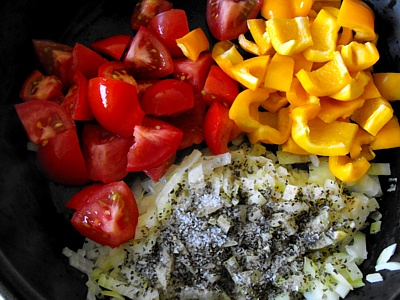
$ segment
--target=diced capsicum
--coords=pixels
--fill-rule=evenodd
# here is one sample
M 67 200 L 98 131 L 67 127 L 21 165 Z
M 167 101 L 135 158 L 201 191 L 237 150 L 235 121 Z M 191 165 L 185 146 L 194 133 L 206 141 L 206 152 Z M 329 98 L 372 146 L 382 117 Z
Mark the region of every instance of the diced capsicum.
M 384 98 L 389 101 L 391 101 L 400 100 L 400 73 L 387 72 L 385 73 L 373 73 L 373 79 L 376 86 L 380 92 L 383 98 Z
M 229 41 L 220 41 L 215 44 L 212 50 L 212 56 L 214 60 L 219 66 L 222 70 L 232 78 L 235 79 L 235 77 L 231 71 L 232 66 L 242 62 L 244 60 L 242 55 L 239 52 L 235 44 Z
M 365 157 L 361 157 L 354 159 L 349 158 L 351 157 L 345 156 L 329 156 L 329 168 L 333 175 L 339 179 L 344 182 L 353 182 L 358 180 L 362 178 L 367 172 L 371 165 Z

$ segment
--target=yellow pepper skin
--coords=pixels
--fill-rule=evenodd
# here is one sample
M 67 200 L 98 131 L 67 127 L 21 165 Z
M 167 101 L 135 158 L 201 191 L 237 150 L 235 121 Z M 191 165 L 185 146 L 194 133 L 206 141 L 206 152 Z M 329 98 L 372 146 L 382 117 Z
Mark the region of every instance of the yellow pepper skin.
M 368 145 L 374 140 L 374 136 L 373 136 L 360 127 L 359 127 L 356 135 L 351 147 L 350 152 L 350 156 L 353 160 L 354 159 L 360 156 L 363 151 L 363 147 L 364 145 Z
M 291 136 L 289 136 L 288 140 L 280 147 L 282 147 L 282 151 L 294 154 L 301 155 L 309 155 L 311 154 L 302 148 L 297 144 L 295 142 Z
M 270 55 L 266 55 L 262 56 L 257 56 L 246 59 L 239 63 L 232 66 L 230 70 L 236 80 L 241 84 L 247 88 L 252 89 L 250 90 L 255 90 L 260 87 L 260 85 L 264 83 L 264 80 L 270 59 Z
M 362 42 L 373 41 L 376 37 L 374 24 L 375 20 L 374 14 L 372 10 L 367 4 L 360 0 L 343 0 L 340 9 L 338 16 L 337 21 L 340 26 L 354 30 L 355 32 L 354 40 Z
M 239 128 L 241 130 L 245 132 L 251 132 L 256 130 L 261 124 L 258 120 L 258 108 L 263 102 L 267 100 L 269 96 L 269 92 L 264 89 L 258 89 L 254 91 L 250 89 L 246 89 L 239 93 L 229 110 L 229 118 L 233 120 Z
M 329 156 L 329 168 L 333 175 L 337 178 L 344 182 L 353 182 L 358 180 L 362 178 L 366 174 L 369 169 L 371 165 L 365 157 L 360 157 L 353 160 L 347 156 Z
M 356 110 L 351 116 L 351 120 L 355 122 L 365 130 L 372 135 L 375 136 L 382 127 L 392 118 L 394 112 L 389 102 L 385 98 L 380 97 L 380 98 L 367 99 L 362 107 Z
M 238 42 L 242 49 L 246 50 L 245 51 L 257 56 L 262 54 L 262 51 L 260 47 L 254 42 L 247 39 L 244 34 L 240 34 L 238 38 Z
M 215 44 L 212 50 L 212 56 L 214 60 L 222 70 L 232 78 L 236 80 L 235 76 L 232 74 L 231 70 L 232 66 L 233 66 L 244 61 L 243 56 L 239 52 L 236 45 L 229 41 L 220 41 Z
M 399 122 L 398 118 L 394 115 L 376 135 L 373 141 L 371 142 L 371 146 L 372 150 L 376 150 L 393 148 L 400 147 L 400 129 Z
M 197 61 L 198 58 L 201 52 L 205 51 L 209 51 L 210 45 L 208 39 L 203 30 L 199 27 L 191 31 L 184 36 L 176 40 L 177 45 L 182 51 L 185 56 L 193 61 Z
M 260 18 L 261 19 L 249 19 L 247 22 L 248 27 L 251 35 L 254 40 L 254 41 L 258 46 L 262 55 L 269 54 L 267 55 L 272 55 L 275 51 L 272 46 L 270 38 L 267 31 L 266 24 L 265 20 Z
M 256 130 L 247 134 L 251 143 L 255 143 L 260 141 L 267 144 L 273 144 L 278 145 L 282 144 L 286 142 L 290 135 L 291 129 L 291 123 L 290 112 L 289 108 L 280 108 L 276 113 L 268 112 L 269 111 L 258 113 L 258 118 L 260 125 Z
M 363 95 L 362 94 L 361 98 L 368 99 L 382 97 L 382 96 L 374 81 L 373 76 L 370 71 L 365 71 L 365 74 L 370 77 L 370 79 L 365 87 Z M 399 85 L 400 87 L 400 83 L 399 81 Z
M 315 155 L 328 156 L 333 156 L 346 155 L 350 152 L 351 145 L 358 129 L 358 125 L 347 122 L 336 121 L 329 123 L 325 123 L 320 119 L 315 117 L 318 113 L 319 109 L 319 105 L 311 105 L 304 107 L 297 107 L 292 110 L 292 116 L 293 122 L 291 134 L 296 144 L 297 144 L 306 151 Z
M 389 101 L 391 101 L 400 100 L 400 73 L 386 72 L 388 73 L 373 73 L 373 79 L 375 84 L 382 96 L 384 98 Z
M 338 101 L 329 97 L 321 97 L 320 100 L 321 110 L 319 111 L 317 116 L 321 119 L 326 123 L 332 122 L 340 118 L 346 118 L 350 116 L 355 110 L 363 106 L 365 99 L 360 98 L 350 101 Z
M 360 97 L 364 94 L 365 88 L 370 80 L 371 78 L 367 73 L 363 71 L 359 71 L 354 77 L 352 77 L 350 82 L 340 90 L 329 97 L 342 101 L 350 101 Z
M 293 77 L 294 69 L 294 59 L 290 56 L 286 56 L 278 54 L 280 53 L 275 53 L 270 62 L 266 73 L 264 85 L 265 87 L 277 90 L 286 92 L 290 90 L 291 85 Z
M 314 2 L 313 0 L 264 0 L 261 10 L 261 14 L 264 18 L 268 19 L 275 18 L 292 18 L 300 16 L 307 16 L 309 13 Z
M 277 112 L 279 109 L 284 107 L 287 106 L 288 102 L 288 101 L 284 93 L 277 92 L 273 92 L 272 94 L 271 92 L 267 100 L 262 103 L 261 102 L 261 107 L 262 107 L 268 111 L 271 112 Z
M 357 42 L 353 41 L 347 45 L 340 46 L 339 48 L 344 62 L 347 68 L 350 72 L 359 71 L 365 70 L 373 66 L 379 59 L 379 53 L 377 48 L 375 44 L 370 42 L 362 43 Z

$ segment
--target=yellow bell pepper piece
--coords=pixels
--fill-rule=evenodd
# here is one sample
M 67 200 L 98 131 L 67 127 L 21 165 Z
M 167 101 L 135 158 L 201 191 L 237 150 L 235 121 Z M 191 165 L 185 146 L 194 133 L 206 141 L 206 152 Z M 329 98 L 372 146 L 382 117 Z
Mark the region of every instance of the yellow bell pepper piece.
M 313 10 L 317 12 L 321 10 L 324 7 L 329 7 L 340 8 L 341 2 L 341 0 L 316 0 L 312 6 L 311 10 Z
M 250 90 L 252 89 L 246 89 L 238 94 L 229 110 L 229 118 L 233 120 L 239 128 L 241 130 L 245 132 L 251 132 L 256 130 L 261 124 L 258 120 L 258 116 L 259 112 L 258 109 L 261 104 L 269 97 L 269 92 L 264 89 Z
M 292 81 L 292 83 L 291 88 L 289 92 L 286 92 L 286 97 L 292 108 L 300 106 L 305 106 L 314 103 L 318 103 L 319 106 L 319 98 L 311 95 L 307 93 L 299 81 L 295 76 Z
M 248 137 L 251 143 L 262 142 L 268 144 L 274 144 L 278 145 L 282 144 L 286 142 L 290 135 L 291 129 L 291 125 L 290 112 L 289 108 L 281 108 L 276 113 L 265 111 L 267 112 L 260 112 L 258 115 L 258 121 L 260 122 L 260 126 L 254 131 L 248 133 Z
M 366 174 L 369 169 L 371 165 L 365 157 L 361 157 L 354 159 L 349 158 L 351 157 L 345 156 L 329 156 L 329 168 L 333 175 L 337 178 L 344 182 L 353 182 L 358 180 L 362 178 Z
M 301 52 L 309 47 L 313 45 L 310 29 L 308 17 L 296 17 L 291 19 L 283 19 L 273 18 L 266 21 L 267 29 L 268 34 L 270 38 L 275 51 L 282 55 L 290 55 Z
M 347 69 L 339 52 L 335 50 L 334 58 L 326 63 L 321 67 L 317 69 L 310 72 L 302 70 L 295 74 L 299 80 L 306 91 L 310 94 L 316 96 L 326 96 L 331 95 L 339 91 L 348 84 L 350 83 L 351 77 Z
M 370 42 L 362 43 L 353 41 L 347 45 L 340 46 L 340 51 L 344 62 L 347 68 L 351 72 L 364 70 L 369 68 L 373 66 L 379 59 L 379 53 L 376 45 Z
M 286 56 L 278 54 L 280 53 L 275 53 L 271 60 L 266 73 L 264 85 L 265 87 L 273 89 L 280 91 L 284 91 L 286 92 L 290 90 L 291 85 L 293 77 L 294 69 L 294 59 L 290 56 Z
M 261 14 L 264 18 L 268 19 L 275 18 L 292 18 L 300 16 L 307 16 L 309 13 L 314 2 L 313 0 L 264 0 L 261 10 Z
M 272 92 L 274 93 L 270 93 L 269 97 L 262 103 L 261 102 L 261 107 L 262 107 L 268 111 L 271 112 L 277 112 L 279 109 L 284 107 L 287 106 L 288 102 L 286 96 L 279 92 Z
M 365 71 L 365 74 L 370 77 L 370 79 L 365 87 L 364 92 L 361 97 L 361 98 L 368 99 L 381 97 L 381 94 L 378 89 L 374 82 L 373 77 L 373 76 L 370 71 Z M 400 82 L 399 83 L 400 85 Z
M 374 140 L 374 136 L 373 136 L 366 131 L 360 127 L 359 127 L 349 153 L 351 158 L 354 159 L 360 157 L 363 151 L 363 146 L 368 145 Z
M 311 71 L 313 66 L 313 62 L 308 60 L 304 57 L 303 53 L 297 53 L 290 56 L 293 57 L 294 61 L 294 69 L 293 73 L 295 74 L 299 72 L 302 68 L 303 69 L 306 71 Z
M 309 155 L 311 154 L 302 148 L 297 144 L 295 142 L 291 136 L 289 136 L 288 140 L 283 144 L 281 146 L 282 151 L 287 152 L 294 154 L 301 155 Z
M 355 110 L 363 106 L 365 99 L 360 98 L 350 101 L 340 101 L 333 99 L 329 97 L 320 97 L 320 103 L 321 109 L 318 113 L 317 116 L 326 123 L 330 123 L 340 118 L 346 118 L 350 116 Z
M 264 81 L 265 76 L 270 58 L 270 55 L 264 56 L 258 56 L 249 58 L 231 67 L 231 72 L 236 80 L 241 84 L 247 88 L 252 90 L 256 90 Z
M 367 99 L 362 107 L 358 109 L 351 115 L 351 119 L 369 133 L 374 136 L 378 133 L 387 122 L 392 118 L 394 111 L 390 104 L 386 99 L 381 97 L 377 98 Z
M 366 85 L 367 85 L 371 78 L 370 78 L 366 72 L 360 71 L 358 71 L 355 77 L 352 77 L 350 83 L 345 86 L 339 91 L 335 93 L 330 95 L 331 98 L 342 101 L 348 101 L 353 100 L 360 97 L 364 93 Z
M 238 50 L 236 45 L 229 41 L 220 41 L 215 44 L 212 50 L 212 56 L 214 60 L 223 71 L 232 78 L 235 79 L 235 78 L 231 71 L 232 66 L 242 62 L 244 60 L 243 57 Z
M 254 55 L 260 55 L 262 54 L 261 49 L 256 43 L 247 39 L 244 34 L 240 34 L 238 37 L 238 42 L 242 49 L 246 50 L 245 51 Z
M 398 118 L 394 115 L 383 127 L 376 135 L 374 139 L 371 143 L 371 148 L 374 150 L 386 149 L 400 147 L 400 129 L 399 122 Z
M 346 45 L 352 42 L 353 40 L 353 31 L 349 28 L 342 27 L 342 31 L 339 34 L 338 40 L 337 43 L 338 47 L 340 45 Z
M 197 61 L 198 58 L 201 52 L 205 51 L 209 51 L 210 45 L 208 39 L 203 30 L 199 27 L 191 31 L 184 36 L 180 38 L 176 39 L 176 43 L 186 57 L 193 61 Z
M 373 41 L 376 37 L 375 30 L 374 26 L 375 18 L 374 14 L 371 8 L 364 2 L 360 0 L 343 0 L 340 9 L 337 21 L 340 26 L 354 30 L 355 32 L 354 40 L 363 42 L 368 41 Z
M 400 73 L 394 73 L 388 72 L 386 73 L 373 73 L 373 79 L 375 84 L 382 96 L 384 98 L 389 101 L 391 101 L 400 100 Z
M 326 123 L 315 117 L 320 109 L 320 105 L 309 105 L 307 106 L 297 107 L 292 110 L 292 116 L 293 122 L 291 134 L 295 142 L 302 148 L 308 152 L 316 155 L 329 156 L 345 155 L 349 153 L 352 142 L 356 134 L 358 128 L 357 124 L 346 122 L 334 121 L 330 123 Z
M 325 9 L 321 9 L 318 13 L 315 19 L 312 24 L 310 29 L 313 42 L 313 45 L 307 49 L 303 52 L 306 59 L 310 61 L 321 62 L 325 62 L 333 59 L 334 53 L 336 49 L 336 45 L 338 37 L 338 32 L 340 28 L 337 24 L 336 17 L 329 12 Z
M 274 50 L 269 36 L 267 31 L 266 24 L 265 20 L 261 19 L 249 19 L 247 22 L 248 27 L 251 35 L 254 41 L 258 46 L 262 55 L 267 54 L 273 54 Z

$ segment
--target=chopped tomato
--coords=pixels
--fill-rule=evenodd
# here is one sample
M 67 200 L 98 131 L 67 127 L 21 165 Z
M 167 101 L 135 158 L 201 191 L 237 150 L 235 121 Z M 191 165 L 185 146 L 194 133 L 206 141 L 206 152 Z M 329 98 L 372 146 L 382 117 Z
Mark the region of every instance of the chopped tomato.
M 155 182 L 156 182 L 165 175 L 170 166 L 175 162 L 176 157 L 176 153 L 174 153 L 171 157 L 167 159 L 159 166 L 149 169 L 143 171 L 145 174 Z
M 147 90 L 140 99 L 140 103 L 143 110 L 146 114 L 157 116 L 176 115 L 194 107 L 194 95 L 193 88 L 188 84 L 179 80 L 173 79 L 165 79 L 159 81 L 147 89 Z
M 60 102 L 64 96 L 62 91 L 63 85 L 60 79 L 53 75 L 46 76 L 42 74 L 39 70 L 34 70 L 27 78 L 24 82 L 19 95 L 24 102 L 36 100 L 47 100 L 56 102 Z
M 72 225 L 84 236 L 100 244 L 109 246 L 113 248 L 127 242 L 135 236 L 135 232 L 138 221 L 138 209 L 136 201 L 132 191 L 126 183 L 122 181 L 118 181 L 100 186 L 87 197 L 82 197 L 82 203 L 75 212 L 71 220 Z
M 131 25 L 132 29 L 137 30 L 142 26 L 146 27 L 152 18 L 158 14 L 165 11 L 172 9 L 173 5 L 169 1 L 163 0 L 139 0 L 135 6 L 132 14 L 131 21 Z
M 120 60 L 130 41 L 131 37 L 132 36 L 124 34 L 120 34 L 118 35 L 114 35 L 94 42 L 90 45 L 92 49 L 100 53 L 108 56 L 116 60 Z
M 33 44 L 35 51 L 36 55 L 44 70 L 46 75 L 54 75 L 58 77 L 63 83 L 65 86 L 67 83 L 67 73 L 69 62 L 72 56 L 73 47 L 68 45 L 56 42 L 49 40 L 38 39 L 34 39 Z
M 181 9 L 173 9 L 157 14 L 148 24 L 147 28 L 151 31 L 163 41 L 167 47 L 172 57 L 183 57 L 184 55 L 181 49 L 177 46 L 176 39 L 180 38 L 184 36 L 189 33 L 189 26 L 187 16 L 185 11 Z
M 15 107 L 20 120 L 27 134 L 30 141 L 36 144 L 46 144 L 48 140 L 63 132 L 75 128 L 75 124 L 73 120 L 66 110 L 60 105 L 51 101 L 32 101 L 16 104 Z
M 211 105 L 208 110 L 204 122 L 204 135 L 206 143 L 208 147 L 212 152 L 215 155 L 224 153 L 229 152 L 228 143 L 232 140 L 239 135 L 240 131 L 236 125 L 234 121 L 229 118 L 229 108 L 225 106 L 220 103 L 215 101 Z
M 89 174 L 89 178 L 94 181 L 100 181 L 106 183 L 123 179 L 128 173 L 126 170 L 127 164 L 127 154 L 129 149 L 133 143 L 133 136 L 129 137 L 123 137 L 110 132 L 99 125 L 89 123 L 84 125 L 81 139 L 83 152 Z
M 188 58 L 179 58 L 173 60 L 174 68 L 173 77 L 182 81 L 189 83 L 193 88 L 196 92 L 200 93 L 204 85 L 209 71 L 214 62 L 214 61 L 210 52 L 206 52 L 201 54 L 195 62 Z
M 75 128 L 63 132 L 48 140 L 46 144 L 39 146 L 37 153 L 38 161 L 41 168 L 45 175 L 54 182 L 65 185 L 81 185 L 89 181 L 87 169 L 80 146 L 80 144 L 77 133 Z
M 136 34 L 132 39 L 124 58 L 123 61 L 130 69 L 135 78 L 148 79 L 157 79 L 172 74 L 173 68 L 172 58 L 167 48 L 161 40 L 145 27 L 140 27 Z
M 110 61 L 105 63 L 98 68 L 98 77 L 112 78 L 115 79 L 127 82 L 128 83 L 133 84 L 137 89 L 137 83 L 136 81 L 130 73 L 129 75 L 128 69 L 126 65 L 119 61 Z
M 204 100 L 200 94 L 196 94 L 193 108 L 176 116 L 172 117 L 164 117 L 163 120 L 173 125 L 179 129 L 183 132 L 183 137 L 178 149 L 183 149 L 191 146 L 201 144 L 204 140 L 203 128 L 204 124 L 204 120 L 206 113 L 207 108 Z
M 143 125 L 135 126 L 134 134 L 135 141 L 128 153 L 128 162 L 127 171 L 131 172 L 135 172 L 147 170 L 158 167 L 173 155 L 177 150 L 182 139 L 183 133 L 178 128 L 160 120 L 155 118 L 145 117 L 143 120 Z
M 98 67 L 108 61 L 98 53 L 91 49 L 80 43 L 76 43 L 73 49 L 70 64 L 69 75 L 68 73 L 69 82 L 73 82 L 73 76 L 77 70 L 81 71 L 84 76 L 88 79 L 96 77 L 98 72 Z
M 135 125 L 141 124 L 144 114 L 140 106 L 135 86 L 126 82 L 110 78 L 98 77 L 89 80 L 88 89 L 88 99 L 93 114 L 96 120 L 106 129 L 114 133 L 127 137 L 132 136 Z
M 230 107 L 237 96 L 239 92 L 239 85 L 237 81 L 233 79 L 228 75 L 217 65 L 213 65 L 210 70 L 207 77 L 204 87 L 202 91 L 203 98 L 205 99 L 207 105 L 211 105 L 211 103 L 215 101 L 219 102 L 228 107 Z
M 93 116 L 88 100 L 88 81 L 84 75 L 79 71 L 76 71 L 73 79 L 73 83 L 63 101 L 61 104 L 71 115 L 74 120 L 93 120 Z
M 76 210 L 81 208 L 93 193 L 99 189 L 99 187 L 103 186 L 105 184 L 99 183 L 93 183 L 91 184 L 86 186 L 76 193 L 66 202 L 65 206 L 66 208 Z
M 138 94 L 139 100 L 142 96 L 148 89 L 149 88 L 157 82 L 160 81 L 157 79 L 151 79 L 147 80 L 138 80 L 137 83 Z
M 261 9 L 263 0 L 207 0 L 206 13 L 206 21 L 211 32 L 214 37 L 219 40 L 230 40 L 237 39 L 239 35 L 248 31 L 247 20 L 256 18 Z

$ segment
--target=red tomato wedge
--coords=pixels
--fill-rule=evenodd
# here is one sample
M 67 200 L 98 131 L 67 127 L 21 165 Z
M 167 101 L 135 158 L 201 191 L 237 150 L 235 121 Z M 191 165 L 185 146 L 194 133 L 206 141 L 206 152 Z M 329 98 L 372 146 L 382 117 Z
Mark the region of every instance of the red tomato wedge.
M 173 73 L 173 67 L 172 58 L 167 47 L 165 45 L 159 38 L 145 27 L 140 27 L 136 34 L 132 39 L 124 58 L 123 61 L 129 68 L 135 78 L 146 79 L 156 79 L 164 77 Z
M 127 154 L 134 141 L 133 136 L 129 137 L 123 137 L 108 131 L 101 126 L 100 125 L 87 123 L 84 126 L 82 134 L 82 145 L 83 153 L 89 173 L 89 178 L 94 181 L 99 181 L 107 183 L 123 179 L 128 173 L 126 170 L 127 164 Z
M 15 107 L 20 120 L 27 134 L 30 141 L 36 144 L 46 144 L 48 140 L 63 132 L 71 129 L 75 129 L 75 123 L 67 111 L 60 105 L 51 101 L 32 101 L 16 104 Z
M 237 137 L 240 131 L 234 121 L 229 118 L 229 108 L 216 101 L 212 103 L 207 112 L 204 121 L 204 134 L 205 140 L 207 145 L 214 155 L 216 155 L 224 153 L 229 152 L 228 143 L 236 137 Z
M 175 161 L 176 157 L 176 153 L 174 153 L 171 157 L 165 160 L 160 166 L 149 169 L 143 171 L 145 174 L 155 182 L 156 182 L 160 179 L 165 175 L 169 168 Z
M 173 155 L 177 150 L 181 142 L 183 134 L 179 129 L 167 123 L 155 118 L 145 117 L 143 120 L 143 125 L 135 126 L 134 134 L 135 141 L 128 153 L 128 162 L 127 171 L 131 172 L 135 172 L 147 170 L 158 167 Z
M 98 68 L 98 77 L 102 77 L 115 79 L 119 80 L 124 81 L 133 85 L 137 88 L 137 83 L 136 81 L 130 73 L 129 75 L 128 69 L 126 65 L 119 61 L 110 61 L 105 63 Z
M 73 83 L 61 104 L 70 114 L 74 120 L 93 120 L 93 114 L 92 114 L 88 99 L 88 81 L 84 75 L 78 70 L 73 78 Z
M 171 124 L 179 129 L 183 132 L 183 137 L 178 149 L 183 149 L 191 146 L 201 144 L 204 140 L 204 135 L 203 130 L 204 124 L 204 120 L 206 113 L 207 108 L 204 100 L 200 94 L 196 94 L 195 97 L 194 107 L 191 109 L 176 116 L 170 117 L 163 117 L 163 120 Z
M 228 75 L 217 65 L 213 65 L 211 68 L 204 85 L 202 92 L 203 97 L 205 100 L 207 105 L 211 105 L 212 102 L 216 101 L 221 103 L 226 106 L 230 107 L 237 96 L 239 92 L 239 85 L 237 81 L 233 79 Z
M 206 21 L 211 32 L 214 37 L 219 40 L 230 40 L 237 39 L 239 35 L 248 31 L 247 20 L 250 19 L 256 18 L 261 9 L 263 0 L 207 0 L 206 13 Z
M 158 14 L 165 11 L 172 9 L 173 6 L 171 2 L 164 0 L 139 0 L 135 6 L 131 18 L 131 25 L 132 29 L 137 30 L 142 26 L 146 27 L 152 18 Z
M 73 47 L 68 45 L 49 40 L 37 39 L 33 39 L 33 44 L 36 55 L 44 70 L 46 75 L 54 75 L 58 77 L 63 83 L 65 86 L 67 83 L 67 73 L 69 62 L 72 56 Z
M 95 119 L 106 129 L 116 134 L 126 137 L 132 136 L 135 125 L 141 124 L 144 114 L 139 103 L 136 87 L 129 83 L 111 78 L 97 77 L 89 80 L 88 91 L 88 97 L 90 106 Z
M 91 49 L 80 43 L 76 43 L 73 49 L 72 53 L 72 57 L 70 62 L 69 77 L 69 82 L 73 82 L 73 76 L 78 69 L 88 80 L 92 78 L 97 77 L 98 67 L 108 61 L 98 53 Z
M 187 16 L 185 11 L 181 9 L 173 9 L 160 13 L 153 17 L 146 27 L 165 43 L 172 57 L 184 57 L 182 50 L 177 46 L 176 39 L 180 38 L 184 36 L 189 33 L 189 26 Z
M 173 60 L 174 68 L 173 77 L 189 84 L 192 86 L 195 92 L 200 93 L 205 83 L 206 79 L 211 67 L 215 63 L 210 52 L 206 52 L 199 55 L 198 61 L 193 61 L 187 58 L 179 58 Z
M 103 186 L 105 184 L 99 183 L 93 183 L 87 186 L 86 186 L 73 195 L 66 203 L 65 206 L 66 208 L 76 210 L 81 208 L 93 193 L 99 189 L 99 187 Z
M 60 184 L 74 186 L 81 185 L 89 181 L 88 173 L 81 149 L 79 140 L 75 129 L 70 129 L 48 140 L 46 144 L 39 147 L 37 154 L 39 165 L 46 176 L 53 181 Z
M 78 209 L 75 212 L 71 220 L 72 225 L 84 236 L 100 244 L 109 246 L 113 248 L 127 242 L 134 237 L 136 228 L 138 221 L 138 207 L 133 193 L 125 182 L 121 181 L 115 182 L 99 186 L 96 190 L 92 191 L 85 197 L 81 197 L 83 203 L 77 205 Z
M 126 48 L 130 41 L 131 37 L 130 35 L 122 34 L 118 35 L 116 35 L 105 38 L 92 43 L 91 48 L 98 52 L 116 60 L 120 60 Z
M 26 78 L 20 92 L 19 96 L 24 102 L 36 100 L 47 100 L 56 102 L 60 102 L 64 96 L 62 91 L 63 85 L 60 79 L 53 75 L 46 76 L 42 74 L 39 70 L 35 70 Z
M 139 101 L 144 112 L 149 115 L 160 116 L 169 116 L 178 114 L 193 108 L 194 104 L 194 95 L 193 88 L 188 84 L 179 80 L 173 79 L 162 79 L 148 88 Z

